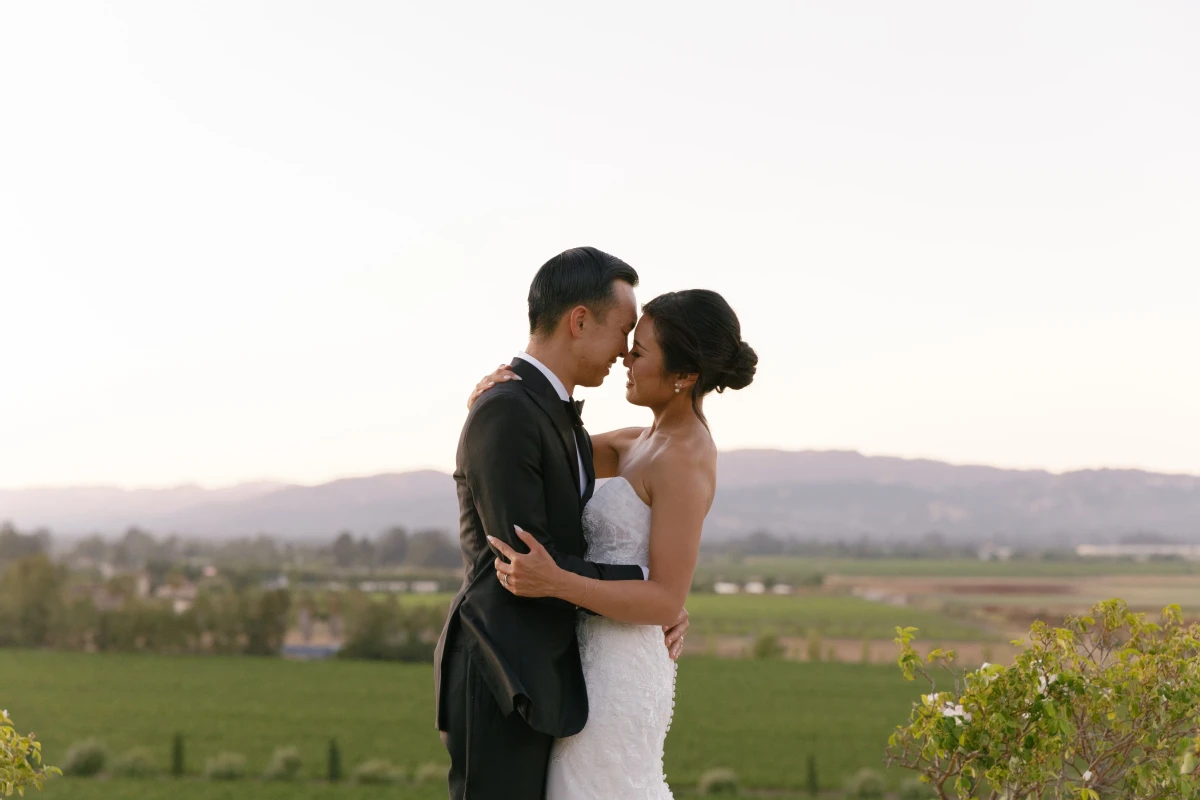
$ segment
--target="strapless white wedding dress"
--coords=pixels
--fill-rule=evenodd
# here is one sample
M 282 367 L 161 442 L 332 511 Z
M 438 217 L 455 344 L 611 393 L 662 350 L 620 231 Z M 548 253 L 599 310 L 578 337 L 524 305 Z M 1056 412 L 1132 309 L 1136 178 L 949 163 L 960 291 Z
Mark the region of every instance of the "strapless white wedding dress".
M 546 800 L 672 800 L 663 769 L 664 744 L 674 710 L 676 663 L 670 659 L 660 627 L 619 623 L 602 617 L 581 614 L 578 624 L 578 637 L 589 706 L 588 722 L 579 734 L 554 741 L 548 772 Z M 598 563 L 648 564 L 651 511 L 625 478 L 613 478 L 597 490 L 582 513 L 588 560 Z

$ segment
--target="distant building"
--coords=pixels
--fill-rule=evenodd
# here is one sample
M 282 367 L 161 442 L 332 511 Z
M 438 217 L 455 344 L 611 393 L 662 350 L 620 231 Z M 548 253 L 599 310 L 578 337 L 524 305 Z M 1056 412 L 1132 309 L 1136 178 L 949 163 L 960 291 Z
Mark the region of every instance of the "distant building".
M 999 546 L 989 543 L 987 543 L 978 550 L 978 558 L 982 561 L 1006 561 L 1010 560 L 1014 552 L 1013 548 L 1005 546 Z
M 1084 544 L 1076 547 L 1076 554 L 1081 557 L 1090 558 L 1131 558 L 1135 560 L 1148 560 L 1152 558 L 1180 558 L 1187 560 L 1200 561 L 1200 544 Z
M 726 582 L 716 582 L 713 587 L 716 594 L 725 595 L 738 594 L 741 589 L 738 584 Z
M 406 581 L 399 581 L 393 580 L 389 581 L 380 580 L 376 581 L 362 581 L 358 585 L 359 590 L 366 593 L 404 593 L 409 591 L 409 583 Z
M 281 574 L 274 578 L 262 581 L 262 588 L 267 591 L 278 590 L 284 590 L 288 588 L 289 584 L 288 576 Z
M 749 594 L 756 594 L 754 595 L 764 594 L 766 590 L 764 583 L 757 581 L 750 581 L 745 584 L 744 591 Z
M 155 598 L 169 601 L 175 614 L 180 614 L 184 613 L 193 607 L 198 593 L 197 587 L 191 583 L 186 581 L 177 585 L 164 584 L 158 587 L 154 593 Z

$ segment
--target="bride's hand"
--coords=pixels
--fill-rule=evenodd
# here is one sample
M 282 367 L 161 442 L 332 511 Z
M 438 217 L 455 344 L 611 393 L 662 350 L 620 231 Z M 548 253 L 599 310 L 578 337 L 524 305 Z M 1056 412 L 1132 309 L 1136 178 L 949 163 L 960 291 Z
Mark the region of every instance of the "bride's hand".
M 558 588 L 554 581 L 561 571 L 555 561 L 535 537 L 518 526 L 514 526 L 517 535 L 529 548 L 529 554 L 520 554 L 500 539 L 488 535 L 488 542 L 507 559 L 508 563 L 499 558 L 495 559 L 496 576 L 510 593 L 523 597 L 555 597 Z
M 469 397 L 467 403 L 469 410 L 480 396 L 498 382 L 503 382 L 513 380 L 523 380 L 512 371 L 510 365 L 506 364 L 501 364 L 494 372 L 489 375 L 484 377 L 476 386 Z

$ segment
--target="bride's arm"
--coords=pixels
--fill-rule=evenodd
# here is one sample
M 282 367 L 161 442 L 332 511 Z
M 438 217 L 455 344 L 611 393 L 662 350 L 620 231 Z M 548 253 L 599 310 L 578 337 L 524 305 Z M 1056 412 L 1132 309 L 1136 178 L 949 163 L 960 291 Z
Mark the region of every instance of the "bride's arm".
M 591 437 L 595 476 L 599 479 L 616 477 L 619 473 L 620 456 L 641 433 L 645 428 L 634 427 L 605 432 Z
M 697 560 L 702 523 L 711 504 L 715 487 L 715 464 L 685 454 L 665 454 L 656 459 L 650 487 L 652 503 L 650 542 L 650 574 L 648 580 L 607 582 L 574 575 L 559 568 L 532 536 L 518 529 L 518 535 L 531 549 L 522 556 L 497 539 L 491 542 L 510 562 L 496 559 L 497 576 L 513 594 L 530 597 L 557 597 L 611 619 L 632 624 L 671 625 L 679 617 L 691 584 Z
M 644 428 L 624 428 L 595 435 L 591 437 L 593 453 L 593 466 L 597 478 L 614 478 L 619 472 L 619 462 L 620 454 L 628 443 L 637 437 Z M 486 376 L 476 385 L 467 401 L 469 410 L 477 399 L 498 383 L 522 379 L 511 370 L 510 365 L 502 364 L 492 373 Z

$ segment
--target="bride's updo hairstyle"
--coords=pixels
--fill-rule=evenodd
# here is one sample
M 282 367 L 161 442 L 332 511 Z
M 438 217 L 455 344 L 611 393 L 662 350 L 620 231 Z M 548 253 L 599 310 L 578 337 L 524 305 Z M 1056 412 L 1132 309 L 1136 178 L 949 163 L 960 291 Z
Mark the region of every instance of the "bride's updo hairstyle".
M 692 405 L 698 417 L 707 424 L 699 406 L 699 400 L 713 390 L 720 393 L 727 389 L 743 389 L 753 381 L 758 361 L 755 351 L 741 339 L 740 323 L 735 313 L 721 295 L 710 290 L 697 289 L 663 294 L 644 305 L 643 314 L 651 318 L 664 360 L 664 367 L 667 374 L 698 374 L 692 393 Z

